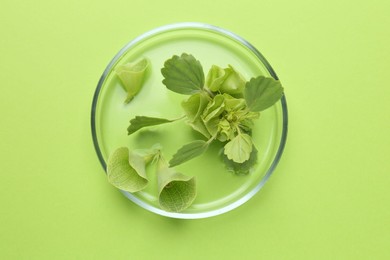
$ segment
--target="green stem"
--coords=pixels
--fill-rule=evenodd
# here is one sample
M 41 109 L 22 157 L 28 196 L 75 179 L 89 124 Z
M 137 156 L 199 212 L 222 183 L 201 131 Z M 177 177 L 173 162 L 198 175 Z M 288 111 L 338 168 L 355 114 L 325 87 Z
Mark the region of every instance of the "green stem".
M 239 136 L 240 135 L 242 134 L 241 131 L 241 130 L 239 126 L 240 125 L 236 125 L 235 127 Z
M 212 98 L 215 96 L 208 88 L 204 87 L 203 90 L 204 91 Z
M 215 140 L 218 134 L 218 130 L 217 133 L 213 136 L 206 142 L 208 146 L 213 140 Z
M 187 116 L 185 115 L 183 115 L 175 119 L 171 119 L 171 121 L 174 121 L 172 122 L 177 121 L 178 121 L 183 119 Z

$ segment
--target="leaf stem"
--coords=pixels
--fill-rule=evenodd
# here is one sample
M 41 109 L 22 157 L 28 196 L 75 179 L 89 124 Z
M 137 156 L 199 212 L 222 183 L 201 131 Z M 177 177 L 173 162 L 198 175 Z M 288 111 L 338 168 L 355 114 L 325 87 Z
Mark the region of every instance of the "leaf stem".
M 178 121 L 183 119 L 188 116 L 185 115 L 185 114 L 177 118 L 173 119 L 170 120 L 172 121 Z
M 213 135 L 215 136 L 213 136 L 208 140 L 207 140 L 206 144 L 207 143 L 208 146 L 213 140 L 215 140 L 219 132 L 217 132 Z
M 205 87 L 204 86 L 203 91 L 205 91 L 212 99 L 215 95 L 215 94 L 211 92 L 212 91 L 207 88 Z
M 239 126 L 240 125 L 237 125 L 235 126 L 238 134 L 239 135 L 243 134 L 241 132 L 241 130 Z

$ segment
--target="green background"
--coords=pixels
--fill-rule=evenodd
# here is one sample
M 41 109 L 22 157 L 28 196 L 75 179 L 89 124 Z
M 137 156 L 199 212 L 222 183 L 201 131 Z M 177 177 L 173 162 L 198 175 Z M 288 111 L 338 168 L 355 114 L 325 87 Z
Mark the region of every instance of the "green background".
M 390 253 L 390 113 L 390 28 L 390 2 L 386 0 L 349 1 L 252 1 L 187 1 L 169 0 L 152 2 L 143 0 L 121 1 L 30 1 L 2 0 L 0 11 L 0 134 L 1 179 L 0 184 L 0 259 L 318 259 L 390 259 Z M 184 21 L 206 22 L 230 30 L 245 38 L 261 51 L 274 68 L 284 85 L 289 109 L 289 132 L 286 148 L 277 170 L 262 190 L 247 203 L 231 212 L 213 218 L 198 220 L 175 220 L 156 215 L 136 206 L 108 184 L 93 147 L 90 128 L 90 107 L 97 82 L 106 65 L 123 45 L 144 32 L 162 25 Z

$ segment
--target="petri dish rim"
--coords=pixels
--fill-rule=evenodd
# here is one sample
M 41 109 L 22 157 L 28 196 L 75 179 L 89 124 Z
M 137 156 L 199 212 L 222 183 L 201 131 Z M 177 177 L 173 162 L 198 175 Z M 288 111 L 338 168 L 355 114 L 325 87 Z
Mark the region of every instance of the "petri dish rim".
M 129 49 L 141 42 L 159 34 L 173 30 L 192 29 L 196 29 L 210 31 L 224 36 L 240 43 L 255 55 L 265 67 L 273 78 L 279 79 L 275 71 L 261 53 L 251 44 L 243 38 L 232 32 L 222 28 L 209 24 L 193 22 L 186 22 L 182 23 L 178 23 L 161 26 L 146 32 L 135 38 L 124 46 L 114 57 L 108 64 L 99 80 L 95 91 L 93 97 L 91 112 L 91 128 L 94 147 L 100 163 L 106 173 L 106 163 L 103 157 L 99 144 L 96 126 L 96 112 L 100 91 L 107 76 L 117 62 L 126 52 Z M 251 190 L 241 198 L 228 205 L 221 208 L 205 212 L 191 213 L 183 213 L 167 212 L 146 203 L 139 198 L 127 192 L 120 190 L 124 196 L 139 206 L 147 210 L 162 216 L 180 219 L 198 219 L 216 216 L 230 211 L 242 205 L 255 195 L 264 185 L 272 174 L 280 160 L 286 143 L 288 127 L 288 113 L 285 93 L 280 100 L 282 109 L 282 131 L 278 148 L 273 161 L 260 182 Z

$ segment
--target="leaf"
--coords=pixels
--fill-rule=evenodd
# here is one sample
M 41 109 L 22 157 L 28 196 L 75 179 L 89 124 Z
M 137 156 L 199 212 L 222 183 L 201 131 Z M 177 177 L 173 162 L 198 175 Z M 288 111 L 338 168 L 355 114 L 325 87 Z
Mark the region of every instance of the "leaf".
M 108 160 L 107 167 L 107 171 L 108 181 L 114 186 L 122 190 L 134 193 L 143 189 L 147 186 L 148 182 L 146 177 L 145 166 L 145 162 L 143 158 L 133 153 L 129 153 L 129 149 L 125 147 L 121 147 L 114 151 L 111 155 Z
M 176 166 L 203 154 L 208 148 L 209 143 L 205 141 L 201 140 L 196 140 L 194 141 L 189 143 L 183 146 L 174 154 L 172 159 L 169 162 L 170 167 L 172 167 Z
M 130 120 L 130 125 L 127 129 L 128 131 L 128 135 L 132 134 L 142 128 L 145 127 L 163 124 L 166 123 L 174 122 L 176 120 L 171 120 L 160 118 L 151 117 L 143 116 L 136 116 L 136 117 Z
M 212 91 L 217 92 L 225 79 L 225 70 L 216 65 L 212 65 L 212 66 L 208 73 L 206 77 L 206 86 Z
M 172 168 L 168 168 L 168 165 L 160 159 L 158 165 L 157 171 L 158 183 L 158 196 L 160 207 L 164 210 L 172 212 L 180 212 L 186 209 L 192 204 L 196 197 L 196 181 L 195 177 L 186 176 L 178 172 Z
M 223 93 L 234 94 L 238 94 L 242 93 L 245 87 L 246 80 L 244 78 L 233 66 L 229 65 L 229 67 L 224 69 L 225 72 L 224 79 L 219 89 L 220 92 Z
M 130 62 L 119 66 L 114 70 L 120 79 L 123 85 L 123 87 L 127 93 L 127 97 L 124 103 L 129 103 L 133 98 L 140 90 L 142 86 L 145 77 L 147 66 L 148 68 L 149 63 L 147 59 L 144 58 L 136 62 Z
M 235 70 L 233 66 L 229 65 L 228 64 L 228 68 L 223 69 L 215 65 L 213 65 L 209 71 L 206 78 L 206 85 L 210 90 L 215 92 L 219 91 L 220 93 L 237 94 L 241 94 L 245 87 L 245 80 L 243 76 L 236 70 Z
M 203 112 L 202 118 L 205 122 L 208 121 L 213 118 L 218 117 L 221 115 L 225 108 L 224 100 L 224 96 L 220 94 L 219 94 L 215 96 L 211 102 L 209 102 Z
M 210 99 L 207 94 L 201 92 L 192 95 L 185 101 L 182 102 L 182 106 L 186 115 L 188 119 L 187 123 L 195 130 L 199 132 L 209 139 L 210 135 L 205 126 L 200 116 L 204 110 L 208 103 Z
M 256 78 L 253 78 L 246 84 L 244 93 L 244 97 L 247 103 L 249 109 L 256 112 L 264 110 L 268 108 L 274 104 L 282 97 L 283 93 L 283 88 L 279 80 L 274 79 L 269 77 L 260 76 Z
M 225 142 L 234 138 L 235 131 L 234 130 L 231 125 L 229 121 L 225 119 L 223 119 L 218 122 L 218 129 L 219 133 L 218 137 L 217 137 L 219 141 L 224 142 Z
M 223 156 L 224 162 L 228 170 L 233 172 L 238 175 L 244 175 L 248 174 L 255 164 L 256 164 L 257 160 L 257 153 L 258 153 L 257 149 L 253 146 L 252 151 L 248 160 L 243 162 L 244 163 L 237 163 L 233 161 L 228 159 L 228 158 L 224 153 Z
M 252 151 L 253 145 L 251 136 L 247 134 L 239 134 L 235 137 L 224 146 L 224 153 L 228 158 L 229 159 L 237 163 L 242 163 L 248 160 Z
M 231 96 L 231 95 L 224 93 L 223 96 L 224 96 L 225 110 L 228 111 L 236 111 L 244 109 L 246 107 L 246 103 L 245 99 L 241 98 L 236 98 Z
M 190 95 L 199 92 L 203 89 L 204 85 L 204 74 L 203 69 L 199 61 L 197 60 L 191 55 L 183 53 L 180 57 L 176 55 L 164 62 L 164 66 L 161 70 L 161 72 L 164 77 L 163 83 L 166 87 L 172 91 L 182 94 Z
M 212 136 L 216 136 L 219 130 L 218 126 L 221 119 L 218 117 L 214 117 L 209 120 L 204 122 L 205 125 L 207 130 L 211 137 Z
M 203 111 L 206 107 L 210 99 L 205 93 L 201 92 L 202 93 L 197 93 L 192 95 L 186 100 L 182 102 L 182 106 L 186 115 L 189 120 L 190 121 L 194 121 L 198 118 L 199 118 Z

